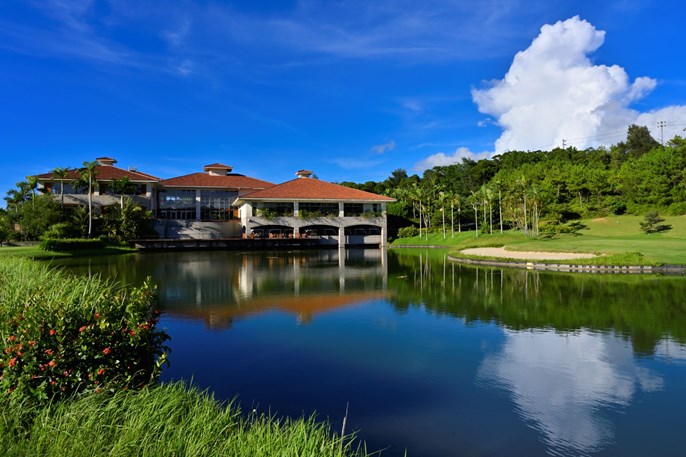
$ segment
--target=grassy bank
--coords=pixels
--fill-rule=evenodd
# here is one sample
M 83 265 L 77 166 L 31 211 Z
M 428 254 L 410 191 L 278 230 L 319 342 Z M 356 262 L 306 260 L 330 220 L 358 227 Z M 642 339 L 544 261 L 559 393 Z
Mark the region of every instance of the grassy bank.
M 42 263 L 15 257 L 0 257 L 0 412 L 0 456 L 82 456 L 106 455 L 123 456 L 289 456 L 293 455 L 340 456 L 365 455 L 353 448 L 349 441 L 332 436 L 328 424 L 309 419 L 281 419 L 256 413 L 242 415 L 237 407 L 221 405 L 208 394 L 181 384 L 156 385 L 156 379 L 166 354 L 165 333 L 157 328 L 156 296 L 154 287 L 146 283 L 139 287 L 127 287 L 95 277 L 72 276 Z
M 686 216 L 666 217 L 664 223 L 672 226 L 671 230 L 662 233 L 647 235 L 640 230 L 639 222 L 644 218 L 637 216 L 612 216 L 580 221 L 589 228 L 580 231 L 578 235 L 562 235 L 556 238 L 546 239 L 529 239 L 519 232 L 509 231 L 502 234 L 497 232 L 492 235 L 482 234 L 477 238 L 473 231 L 456 234 L 452 239 L 449 231 L 445 240 L 442 233 L 430 233 L 427 241 L 426 237 L 416 237 L 395 240 L 391 246 L 406 246 L 410 245 L 423 246 L 443 246 L 457 250 L 473 247 L 486 246 L 506 246 L 509 250 L 533 251 L 580 252 L 602 254 L 603 257 L 574 262 L 582 264 L 611 264 L 616 265 L 651 264 L 686 264 Z
M 4 246 L 0 247 L 0 257 L 12 256 L 32 259 L 37 260 L 50 260 L 59 258 L 80 257 L 90 257 L 106 255 L 129 254 L 137 251 L 133 248 L 124 246 L 110 246 L 100 249 L 77 250 L 70 252 L 63 252 L 45 251 L 40 248 L 38 244 L 25 246 Z
M 91 457 L 97 455 L 130 456 L 230 456 L 234 457 L 285 456 L 360 456 L 369 454 L 357 450 L 349 440 L 331 436 L 328 425 L 309 419 L 281 419 L 257 413 L 243 415 L 237 407 L 222 405 L 207 394 L 178 383 L 148 388 L 134 392 L 117 392 L 113 394 L 91 394 L 37 410 L 27 410 L 22 404 L 5 404 L 0 419 L 0 456 L 56 456 Z

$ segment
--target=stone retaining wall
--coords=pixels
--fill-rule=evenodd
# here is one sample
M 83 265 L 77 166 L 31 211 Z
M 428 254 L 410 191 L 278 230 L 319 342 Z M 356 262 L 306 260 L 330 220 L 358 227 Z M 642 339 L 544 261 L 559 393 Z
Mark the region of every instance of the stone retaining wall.
M 655 273 L 675 275 L 682 275 L 686 274 L 686 265 L 639 266 L 585 265 L 564 264 L 554 263 L 555 264 L 526 261 L 513 261 L 481 259 L 472 259 L 447 256 L 452 261 L 465 264 L 490 266 L 519 268 L 533 270 L 555 271 L 564 272 L 599 273 L 614 274 L 628 273 L 639 274 L 650 274 Z

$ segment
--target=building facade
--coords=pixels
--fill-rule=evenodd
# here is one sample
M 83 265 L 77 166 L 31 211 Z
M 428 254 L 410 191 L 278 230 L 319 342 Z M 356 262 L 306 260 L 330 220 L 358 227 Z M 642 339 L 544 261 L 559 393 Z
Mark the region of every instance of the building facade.
M 126 170 L 115 166 L 116 160 L 108 157 L 97 158 L 92 198 L 97 214 L 104 207 L 121 203 L 122 181 L 126 184 L 125 193 L 140 206 L 153 212 L 155 230 L 161 239 L 210 239 L 247 237 L 266 238 L 317 238 L 321 244 L 344 246 L 367 245 L 386 246 L 387 236 L 386 205 L 395 199 L 315 179 L 311 171 L 301 170 L 296 173 L 298 178 L 278 185 L 233 172 L 233 167 L 219 163 L 207 165 L 199 172 L 167 179 L 162 179 L 131 169 Z M 88 205 L 88 188 L 84 185 L 79 170 L 70 170 L 59 179 L 55 172 L 38 175 L 37 179 L 43 189 L 59 198 L 64 198 L 65 206 Z
M 299 170 L 296 179 L 239 197 L 234 203 L 239 209 L 240 221 L 247 237 L 318 237 L 323 244 L 335 244 L 341 247 L 363 245 L 374 245 L 385 246 L 387 242 L 387 228 L 386 205 L 395 199 L 311 178 L 312 172 L 307 170 Z

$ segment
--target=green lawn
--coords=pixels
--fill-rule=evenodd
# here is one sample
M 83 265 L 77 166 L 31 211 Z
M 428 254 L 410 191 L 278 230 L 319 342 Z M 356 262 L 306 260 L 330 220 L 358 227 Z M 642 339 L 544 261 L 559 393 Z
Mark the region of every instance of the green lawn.
M 47 260 L 59 258 L 76 257 L 103 256 L 101 255 L 123 254 L 137 252 L 134 248 L 114 246 L 109 246 L 102 249 L 97 249 L 81 250 L 69 252 L 62 252 L 44 251 L 36 244 L 27 246 L 4 246 L 0 247 L 0 256 L 12 256 L 23 257 L 38 260 Z
M 433 245 L 459 249 L 482 246 L 505 246 L 510 250 L 533 251 L 587 252 L 613 256 L 620 264 L 624 264 L 623 258 L 633 263 L 637 256 L 629 253 L 641 253 L 644 263 L 673 264 L 686 264 L 686 216 L 666 217 L 664 223 L 672 226 L 671 230 L 662 233 L 647 235 L 641 231 L 639 223 L 643 218 L 639 216 L 612 216 L 608 217 L 581 221 L 589 228 L 580 231 L 578 236 L 566 235 L 550 239 L 529 239 L 519 232 L 509 231 L 504 233 L 482 234 L 477 238 L 473 231 L 463 233 L 451 239 L 449 231 L 444 241 L 442 233 L 431 233 L 427 239 L 418 237 L 395 240 L 391 246 L 416 245 Z

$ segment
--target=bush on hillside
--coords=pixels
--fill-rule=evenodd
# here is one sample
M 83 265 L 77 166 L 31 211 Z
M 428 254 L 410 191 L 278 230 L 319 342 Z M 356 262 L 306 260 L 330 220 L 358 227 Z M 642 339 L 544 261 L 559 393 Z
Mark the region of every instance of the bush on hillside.
M 671 229 L 671 225 L 660 224 L 666 220 L 661 217 L 657 211 L 650 211 L 646 213 L 644 220 L 640 224 L 641 229 L 647 234 L 657 233 Z
M 409 227 L 405 227 L 398 229 L 398 238 L 409 238 L 414 237 L 418 235 L 418 231 L 417 227 L 413 226 L 407 226 Z
M 138 288 L 127 289 L 115 283 L 95 277 L 75 277 L 30 260 L 4 257 L 0 262 L 0 390 L 0 396 L 8 396 L 13 400 L 42 403 L 81 392 L 139 388 L 157 378 L 168 349 L 163 345 L 168 336 L 156 327 L 158 321 L 155 290 L 148 281 Z
M 42 250 L 57 252 L 68 252 L 77 250 L 92 249 L 101 249 L 105 247 L 105 242 L 101 239 L 64 239 L 46 238 L 41 241 L 40 246 Z

